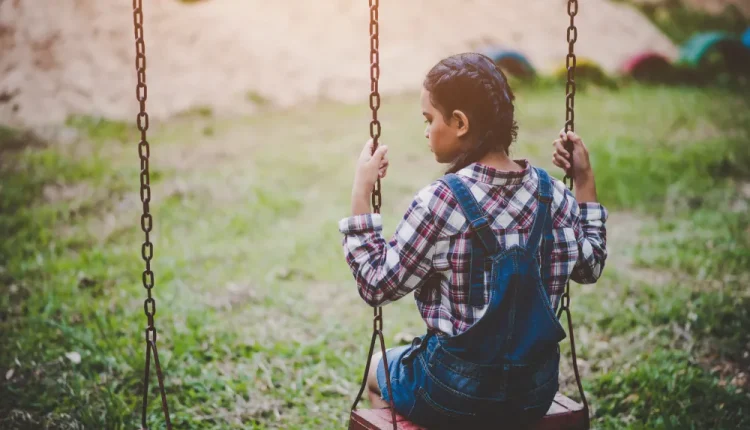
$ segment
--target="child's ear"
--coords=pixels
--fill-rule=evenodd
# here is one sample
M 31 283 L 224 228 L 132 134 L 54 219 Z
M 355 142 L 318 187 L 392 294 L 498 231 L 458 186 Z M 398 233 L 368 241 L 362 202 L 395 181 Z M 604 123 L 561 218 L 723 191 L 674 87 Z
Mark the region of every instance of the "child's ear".
M 459 110 L 455 110 L 453 113 L 453 120 L 455 121 L 456 127 L 457 136 L 461 137 L 465 135 L 469 132 L 469 122 L 468 118 L 465 113 Z

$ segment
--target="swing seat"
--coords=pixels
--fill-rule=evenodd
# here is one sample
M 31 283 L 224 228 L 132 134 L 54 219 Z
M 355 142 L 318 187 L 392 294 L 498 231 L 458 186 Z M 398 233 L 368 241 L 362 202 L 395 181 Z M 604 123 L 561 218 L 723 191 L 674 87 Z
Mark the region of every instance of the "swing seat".
M 531 430 L 586 430 L 586 413 L 582 405 L 561 394 L 557 393 L 552 404 L 545 417 L 541 419 L 530 427 Z M 381 409 L 361 409 L 352 411 L 348 430 L 393 430 L 392 415 L 389 408 Z M 416 425 L 397 414 L 397 429 L 402 430 L 427 430 L 422 427 Z M 498 423 L 498 428 L 503 428 L 502 423 Z

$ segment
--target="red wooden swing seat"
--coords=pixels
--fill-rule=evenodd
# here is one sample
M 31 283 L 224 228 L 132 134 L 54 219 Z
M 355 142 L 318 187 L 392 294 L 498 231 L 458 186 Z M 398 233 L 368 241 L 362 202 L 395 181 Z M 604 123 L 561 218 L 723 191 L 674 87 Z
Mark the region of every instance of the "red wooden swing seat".
M 546 416 L 530 427 L 531 430 L 581 430 L 586 428 L 586 413 L 582 405 L 559 393 L 558 392 Z M 392 415 L 389 408 L 382 409 L 360 409 L 352 411 L 348 430 L 393 430 Z M 401 416 L 397 414 L 397 429 L 402 430 L 426 430 L 410 422 Z

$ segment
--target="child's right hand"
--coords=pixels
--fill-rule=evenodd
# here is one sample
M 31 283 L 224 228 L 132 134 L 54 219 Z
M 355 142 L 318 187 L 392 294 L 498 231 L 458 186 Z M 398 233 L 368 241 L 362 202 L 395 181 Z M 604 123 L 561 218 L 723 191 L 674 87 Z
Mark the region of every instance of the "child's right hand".
M 585 179 L 592 176 L 592 168 L 590 163 L 588 151 L 583 141 L 578 135 L 571 131 L 566 133 L 564 129 L 560 133 L 559 138 L 554 141 L 553 145 L 555 149 L 553 155 L 553 164 L 561 168 L 571 177 L 575 180 Z M 565 148 L 565 141 L 572 141 L 573 168 L 570 172 L 570 154 Z

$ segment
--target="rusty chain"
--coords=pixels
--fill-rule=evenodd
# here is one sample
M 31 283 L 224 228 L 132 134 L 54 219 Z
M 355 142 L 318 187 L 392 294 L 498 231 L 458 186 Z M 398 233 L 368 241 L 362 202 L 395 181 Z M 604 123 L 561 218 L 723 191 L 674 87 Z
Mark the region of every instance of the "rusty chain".
M 568 53 L 566 57 L 567 80 L 566 85 L 566 112 L 565 131 L 575 131 L 574 125 L 575 113 L 574 109 L 576 89 L 575 79 L 576 57 L 574 50 L 574 45 L 577 40 L 578 33 L 575 24 L 574 19 L 578 12 L 578 0 L 568 0 L 567 7 L 567 11 L 570 18 L 570 23 L 567 30 Z M 569 184 L 570 189 L 573 190 L 572 165 L 573 160 L 571 156 L 571 166 L 563 179 L 564 183 Z M 566 142 L 566 148 L 570 153 L 572 149 L 570 142 Z
M 372 152 L 374 153 L 378 146 L 379 140 L 381 133 L 381 125 L 378 119 L 378 110 L 380 106 L 381 98 L 379 92 L 379 77 L 380 73 L 379 58 L 379 27 L 378 16 L 379 0 L 369 0 L 370 10 L 370 70 L 371 90 L 369 98 L 372 115 L 372 119 L 370 123 L 370 135 L 373 141 Z M 380 213 L 382 198 L 380 177 L 376 181 L 371 197 L 371 200 L 374 213 Z M 373 331 L 376 332 L 382 331 L 382 311 L 380 307 L 376 307 L 375 310 L 373 324 Z
M 372 152 L 377 149 L 381 132 L 381 124 L 378 118 L 378 111 L 381 101 L 378 84 L 380 75 L 379 52 L 379 25 L 378 16 L 379 0 L 369 0 L 370 16 L 369 28 L 370 32 L 370 78 L 371 82 L 369 102 L 372 113 L 372 119 L 370 123 L 370 133 L 373 143 Z M 378 339 L 381 347 L 382 357 L 390 402 L 393 430 L 397 430 L 397 423 L 389 371 L 383 334 L 383 326 L 382 307 L 374 307 L 373 332 L 367 362 L 361 386 L 351 409 L 355 410 L 357 405 L 365 390 L 375 344 Z M 382 200 L 380 179 L 378 178 L 373 189 L 371 197 L 372 208 L 374 213 L 380 213 Z
M 567 29 L 568 53 L 566 59 L 567 76 L 566 91 L 566 111 L 565 132 L 574 131 L 574 122 L 575 114 L 574 110 L 576 89 L 575 78 L 576 57 L 574 51 L 574 45 L 577 39 L 577 29 L 575 25 L 574 19 L 578 12 L 578 0 L 568 0 L 567 7 L 568 14 L 570 18 L 570 24 Z M 563 180 L 572 192 L 574 183 L 572 176 L 574 158 L 571 156 L 570 162 L 571 166 L 568 170 Z M 562 311 L 568 309 L 570 301 L 569 288 L 569 282 L 561 298 L 561 305 L 558 317 Z M 572 143 L 566 140 L 565 145 L 569 153 L 572 154 Z
M 147 297 L 144 303 L 144 311 L 147 318 L 147 327 L 145 331 L 146 345 L 146 360 L 144 377 L 142 419 L 141 424 L 143 429 L 148 429 L 146 420 L 148 404 L 148 391 L 150 375 L 151 358 L 152 354 L 156 370 L 167 429 L 172 430 L 163 379 L 163 375 L 158 356 L 156 344 L 157 335 L 154 320 L 156 309 L 156 303 L 152 295 L 152 291 L 154 284 L 154 275 L 151 269 L 151 261 L 153 257 L 153 244 L 150 240 L 150 235 L 153 225 L 153 219 L 150 213 L 151 192 L 149 166 L 150 148 L 147 138 L 147 131 L 149 127 L 149 117 L 146 111 L 147 90 L 146 79 L 146 62 L 144 37 L 142 0 L 133 0 L 133 16 L 136 53 L 135 64 L 137 75 L 136 97 L 139 103 L 139 112 L 136 119 L 137 127 L 141 134 L 138 150 L 140 162 L 140 196 L 142 204 L 141 227 L 146 237 L 141 249 L 142 257 L 145 262 L 145 269 L 142 274 L 142 283 L 147 292 Z
M 570 19 L 567 31 L 568 53 L 566 57 L 567 80 L 566 85 L 566 112 L 565 131 L 575 131 L 574 123 L 575 117 L 575 101 L 576 87 L 575 78 L 576 58 L 574 47 L 578 37 L 578 32 L 575 23 L 575 17 L 578 12 L 578 0 L 567 0 L 567 11 Z M 560 300 L 560 307 L 557 314 L 558 320 L 565 312 L 569 331 L 574 374 L 584 408 L 586 430 L 590 427 L 589 414 L 589 408 L 582 384 L 577 363 L 577 359 L 572 318 L 570 308 L 570 281 L 568 281 Z M 573 174 L 573 160 L 571 156 L 571 165 L 562 181 L 573 191 L 574 186 Z M 568 152 L 572 154 L 572 142 L 566 141 L 565 146 Z
M 370 0 L 370 71 L 371 86 L 370 99 L 370 106 L 372 113 L 372 120 L 370 123 L 370 135 L 373 141 L 373 153 L 377 149 L 381 132 L 381 125 L 378 119 L 378 110 L 380 106 L 381 99 L 378 86 L 380 73 L 379 56 L 379 29 L 378 14 L 379 0 Z M 378 177 L 371 198 L 374 213 L 379 213 L 382 201 L 380 180 Z
M 566 85 L 566 112 L 565 131 L 575 131 L 574 125 L 575 113 L 574 109 L 576 89 L 575 78 L 576 58 L 574 50 L 574 45 L 577 40 L 578 34 L 574 19 L 578 12 L 578 0 L 568 0 L 567 7 L 567 11 L 570 18 L 570 23 L 567 30 L 568 53 L 566 57 L 567 80 Z M 572 192 L 574 186 L 574 182 L 572 177 L 574 157 L 571 156 L 570 163 L 571 165 L 563 179 L 563 181 L 569 188 Z M 564 292 L 561 298 L 561 305 L 558 317 L 562 311 L 568 309 L 570 301 L 569 288 L 568 283 Z M 571 154 L 573 149 L 571 141 L 565 141 L 566 150 Z

